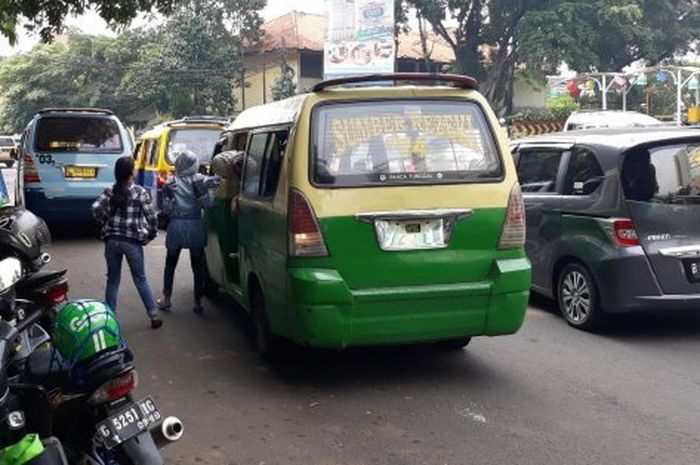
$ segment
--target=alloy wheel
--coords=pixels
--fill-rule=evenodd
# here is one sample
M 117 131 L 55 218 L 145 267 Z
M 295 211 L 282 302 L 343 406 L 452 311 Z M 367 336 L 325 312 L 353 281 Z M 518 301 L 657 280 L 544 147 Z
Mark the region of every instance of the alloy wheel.
M 592 303 L 592 298 L 591 287 L 586 276 L 578 270 L 574 269 L 568 272 L 563 280 L 561 288 L 561 303 L 570 321 L 575 324 L 580 324 L 586 321 L 590 314 Z

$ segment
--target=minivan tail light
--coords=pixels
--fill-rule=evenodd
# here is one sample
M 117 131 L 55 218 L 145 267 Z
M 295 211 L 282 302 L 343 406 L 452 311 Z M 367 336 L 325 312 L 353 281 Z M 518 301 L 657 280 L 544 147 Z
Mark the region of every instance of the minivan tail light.
M 640 246 L 641 242 L 637 235 L 633 221 L 630 219 L 612 219 L 613 226 L 614 238 L 619 245 L 625 247 Z
M 23 166 L 24 174 L 24 183 L 37 183 L 41 181 L 40 176 L 35 163 L 33 159 L 29 154 L 25 154 L 24 159 L 24 168 Z
M 325 257 L 329 255 L 315 214 L 311 206 L 305 196 L 301 192 L 291 189 L 288 208 L 289 246 L 289 255 L 293 257 Z
M 498 246 L 499 249 L 510 249 L 523 247 L 525 243 L 525 233 L 526 229 L 525 210 L 523 199 L 519 184 L 515 183 L 510 193 L 505 220 Z

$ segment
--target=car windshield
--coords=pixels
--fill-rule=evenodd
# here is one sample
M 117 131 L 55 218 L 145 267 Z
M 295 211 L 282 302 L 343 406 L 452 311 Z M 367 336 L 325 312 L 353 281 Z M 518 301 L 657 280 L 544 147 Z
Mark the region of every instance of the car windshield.
M 12 138 L 10 137 L 0 137 L 0 147 L 12 147 L 14 146 L 14 142 Z
M 219 138 L 222 130 L 214 128 L 210 129 L 203 129 L 178 129 L 171 132 L 169 139 L 167 153 L 167 159 L 170 164 L 173 164 L 177 154 L 186 151 L 191 151 L 198 157 L 201 163 L 206 163 L 210 161 L 214 150 L 215 145 Z
M 642 148 L 634 149 L 625 154 L 622 173 L 622 181 L 625 197 L 629 200 L 644 202 L 683 204 L 700 204 L 700 140 L 698 142 L 662 145 L 649 148 Z
M 475 103 L 450 101 L 387 101 L 336 104 L 319 107 L 314 114 L 313 159 L 313 181 L 318 185 L 345 187 L 376 185 L 427 184 L 474 181 L 499 178 L 502 174 L 501 160 L 493 142 L 493 138 L 480 108 Z
M 114 153 L 123 151 L 123 143 L 119 128 L 116 122 L 110 118 L 90 117 L 59 117 L 48 116 L 40 118 L 36 126 L 35 151 L 68 152 Z

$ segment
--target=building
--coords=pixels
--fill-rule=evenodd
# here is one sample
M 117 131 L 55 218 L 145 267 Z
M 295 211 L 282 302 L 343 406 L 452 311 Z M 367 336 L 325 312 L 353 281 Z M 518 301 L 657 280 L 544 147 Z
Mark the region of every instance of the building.
M 302 92 L 321 80 L 323 76 L 323 58 L 326 17 L 322 15 L 293 11 L 267 22 L 262 26 L 263 37 L 259 43 L 246 49 L 243 58 L 245 86 L 234 89 L 234 93 L 237 99 L 237 111 L 271 101 L 271 89 L 280 74 L 280 64 L 283 56 L 294 71 L 298 91 Z M 419 33 L 401 33 L 398 42 L 396 70 L 400 72 L 417 71 L 438 71 L 454 61 L 454 54 L 452 49 L 444 40 L 433 34 L 426 35 L 426 47 L 429 57 L 425 56 Z

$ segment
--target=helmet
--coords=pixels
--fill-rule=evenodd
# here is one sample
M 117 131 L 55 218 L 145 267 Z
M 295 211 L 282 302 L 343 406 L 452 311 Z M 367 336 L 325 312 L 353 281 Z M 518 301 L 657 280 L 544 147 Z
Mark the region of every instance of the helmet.
M 63 358 L 73 365 L 91 358 L 107 350 L 120 348 L 122 344 L 119 325 L 114 313 L 106 303 L 94 300 L 79 300 L 67 302 L 58 312 L 52 335 L 55 347 Z

